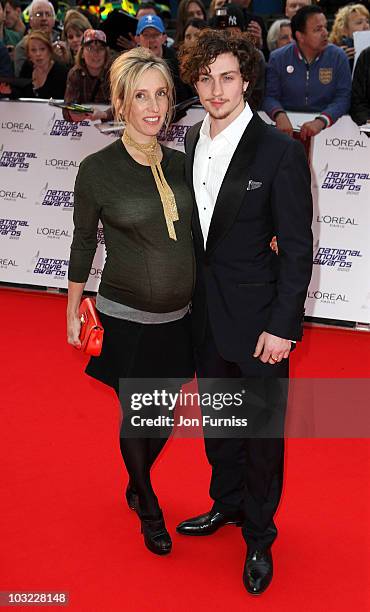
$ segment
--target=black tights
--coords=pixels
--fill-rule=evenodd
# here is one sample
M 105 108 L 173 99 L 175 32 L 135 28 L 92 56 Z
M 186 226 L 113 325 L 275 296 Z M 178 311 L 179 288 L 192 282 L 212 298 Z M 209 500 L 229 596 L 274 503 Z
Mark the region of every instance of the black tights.
M 161 428 L 161 437 L 157 438 L 133 438 L 125 435 L 125 414 L 123 410 L 123 416 L 120 434 L 120 449 L 129 477 L 129 483 L 131 487 L 139 496 L 140 516 L 144 518 L 158 516 L 160 513 L 160 507 L 156 496 L 152 487 L 150 476 L 150 471 L 153 464 L 163 448 L 171 433 L 171 428 Z

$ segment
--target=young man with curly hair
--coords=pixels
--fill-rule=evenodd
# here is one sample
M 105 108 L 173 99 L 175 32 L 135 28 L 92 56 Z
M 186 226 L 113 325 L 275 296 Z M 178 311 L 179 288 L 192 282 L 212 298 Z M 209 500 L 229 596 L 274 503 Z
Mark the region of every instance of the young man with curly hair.
M 192 312 L 198 379 L 239 379 L 246 390 L 248 422 L 242 437 L 205 437 L 206 455 L 212 467 L 210 494 L 215 502 L 209 512 L 182 522 L 176 530 L 183 535 L 210 535 L 226 524 L 240 524 L 248 547 L 243 576 L 244 585 L 250 594 L 260 594 L 269 586 L 273 571 L 271 546 L 277 535 L 274 517 L 282 492 L 284 445 L 284 426 L 289 356 L 293 343 L 301 339 L 304 304 L 312 268 L 312 205 L 308 164 L 301 144 L 264 123 L 245 102 L 245 95 L 254 77 L 256 51 L 246 35 L 222 30 L 204 30 L 190 51 L 184 49 L 181 58 L 182 79 L 196 88 L 207 114 L 203 122 L 191 127 L 186 136 L 187 177 L 196 201 L 193 223 L 193 233 L 197 264 L 197 278 Z M 276 234 L 280 253 L 276 254 L 269 247 L 271 237 Z

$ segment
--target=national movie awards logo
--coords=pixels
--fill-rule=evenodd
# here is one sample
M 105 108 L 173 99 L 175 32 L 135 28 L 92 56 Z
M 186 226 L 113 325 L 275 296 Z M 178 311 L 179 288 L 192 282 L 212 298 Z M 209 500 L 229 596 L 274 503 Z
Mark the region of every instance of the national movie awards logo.
M 321 185 L 321 189 L 343 191 L 348 195 L 358 195 L 363 187 L 363 181 L 370 181 L 370 173 L 339 171 L 328 170 L 328 165 L 327 163 L 323 170 L 318 174 L 321 180 L 323 176 L 323 181 Z
M 333 305 L 340 304 L 349 303 L 350 301 L 348 297 L 345 293 L 342 293 L 334 291 L 327 291 L 322 289 L 312 290 L 310 289 L 307 294 L 308 300 L 313 300 L 322 304 Z
M 158 141 L 162 142 L 173 143 L 179 145 L 184 145 L 186 133 L 190 128 L 192 126 L 188 125 L 173 124 L 166 130 L 164 126 L 163 126 L 159 133 L 158 137 Z
M 19 200 L 25 200 L 27 199 L 25 193 L 22 191 L 6 189 L 0 188 L 0 200 L 2 200 L 6 202 L 16 202 Z
M 7 219 L 0 219 L 0 237 L 7 237 L 11 239 L 15 239 L 17 240 L 21 237 L 23 229 L 30 226 L 27 220 Z
M 83 133 L 82 127 L 86 127 L 90 126 L 90 122 L 88 120 L 84 120 L 77 123 L 68 121 L 61 119 L 55 119 L 49 127 L 48 135 L 52 136 L 63 137 L 68 137 L 72 140 L 81 140 Z
M 31 258 L 30 267 L 27 272 L 31 272 L 36 275 L 47 277 L 51 277 L 55 279 L 65 278 L 68 270 L 69 260 L 53 258 L 48 258 L 40 256 L 40 251 L 38 251 L 32 259 Z
M 63 210 L 72 210 L 74 205 L 74 193 L 73 191 L 50 188 L 48 181 L 42 188 L 39 193 L 38 198 L 36 205 L 39 205 L 59 208 Z
M 27 171 L 30 166 L 30 160 L 37 159 L 36 153 L 32 152 L 16 151 L 4 150 L 4 144 L 0 148 L 0 167 L 15 168 L 19 171 Z
M 104 245 L 105 245 L 105 243 L 104 232 L 103 227 L 98 227 L 97 234 L 97 244 Z
M 30 122 L 21 122 L 6 120 L 0 122 L 0 129 L 9 131 L 12 133 L 20 133 L 20 134 L 29 132 L 35 130 Z
M 358 260 L 358 258 L 362 258 L 362 254 L 359 250 L 324 247 L 319 247 L 315 255 L 314 254 L 313 264 L 335 269 L 339 271 L 349 271 L 352 267 L 354 261 Z

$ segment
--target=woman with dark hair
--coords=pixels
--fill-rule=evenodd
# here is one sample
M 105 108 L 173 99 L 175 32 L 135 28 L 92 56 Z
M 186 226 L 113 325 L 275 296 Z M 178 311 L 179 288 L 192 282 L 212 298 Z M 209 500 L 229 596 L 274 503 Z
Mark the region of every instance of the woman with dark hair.
M 84 32 L 92 27 L 87 18 L 77 10 L 71 9 L 66 12 L 61 40 L 56 43 L 55 50 L 61 61 L 71 67 L 73 66 L 78 52 L 81 46 Z
M 183 42 L 185 29 L 187 22 L 191 19 L 197 19 L 206 21 L 207 17 L 206 10 L 202 0 L 181 0 L 178 7 L 177 16 L 177 22 L 175 40 L 175 46 L 178 48 L 181 43 Z
M 20 78 L 32 78 L 32 83 L 27 87 L 22 89 L 22 96 L 25 97 L 49 99 L 50 98 L 63 99 L 67 79 L 68 69 L 62 64 L 55 60 L 54 50 L 49 37 L 43 31 L 32 30 L 28 35 L 26 39 L 25 47 L 27 58 L 21 69 Z
M 203 20 L 199 19 L 191 19 L 185 24 L 184 34 L 184 38 L 183 43 L 185 47 L 187 47 L 195 43 L 198 37 L 201 30 L 207 28 L 208 26 L 207 22 Z

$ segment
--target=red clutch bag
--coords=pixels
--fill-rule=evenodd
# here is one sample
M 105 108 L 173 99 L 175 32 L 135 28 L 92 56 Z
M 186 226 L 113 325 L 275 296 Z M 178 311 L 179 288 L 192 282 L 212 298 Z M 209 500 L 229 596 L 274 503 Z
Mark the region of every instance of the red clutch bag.
M 79 338 L 81 343 L 81 348 L 87 355 L 96 356 L 100 355 L 102 348 L 104 330 L 95 307 L 94 301 L 90 298 L 86 298 L 80 303 L 79 314 L 81 322 L 81 326 Z

